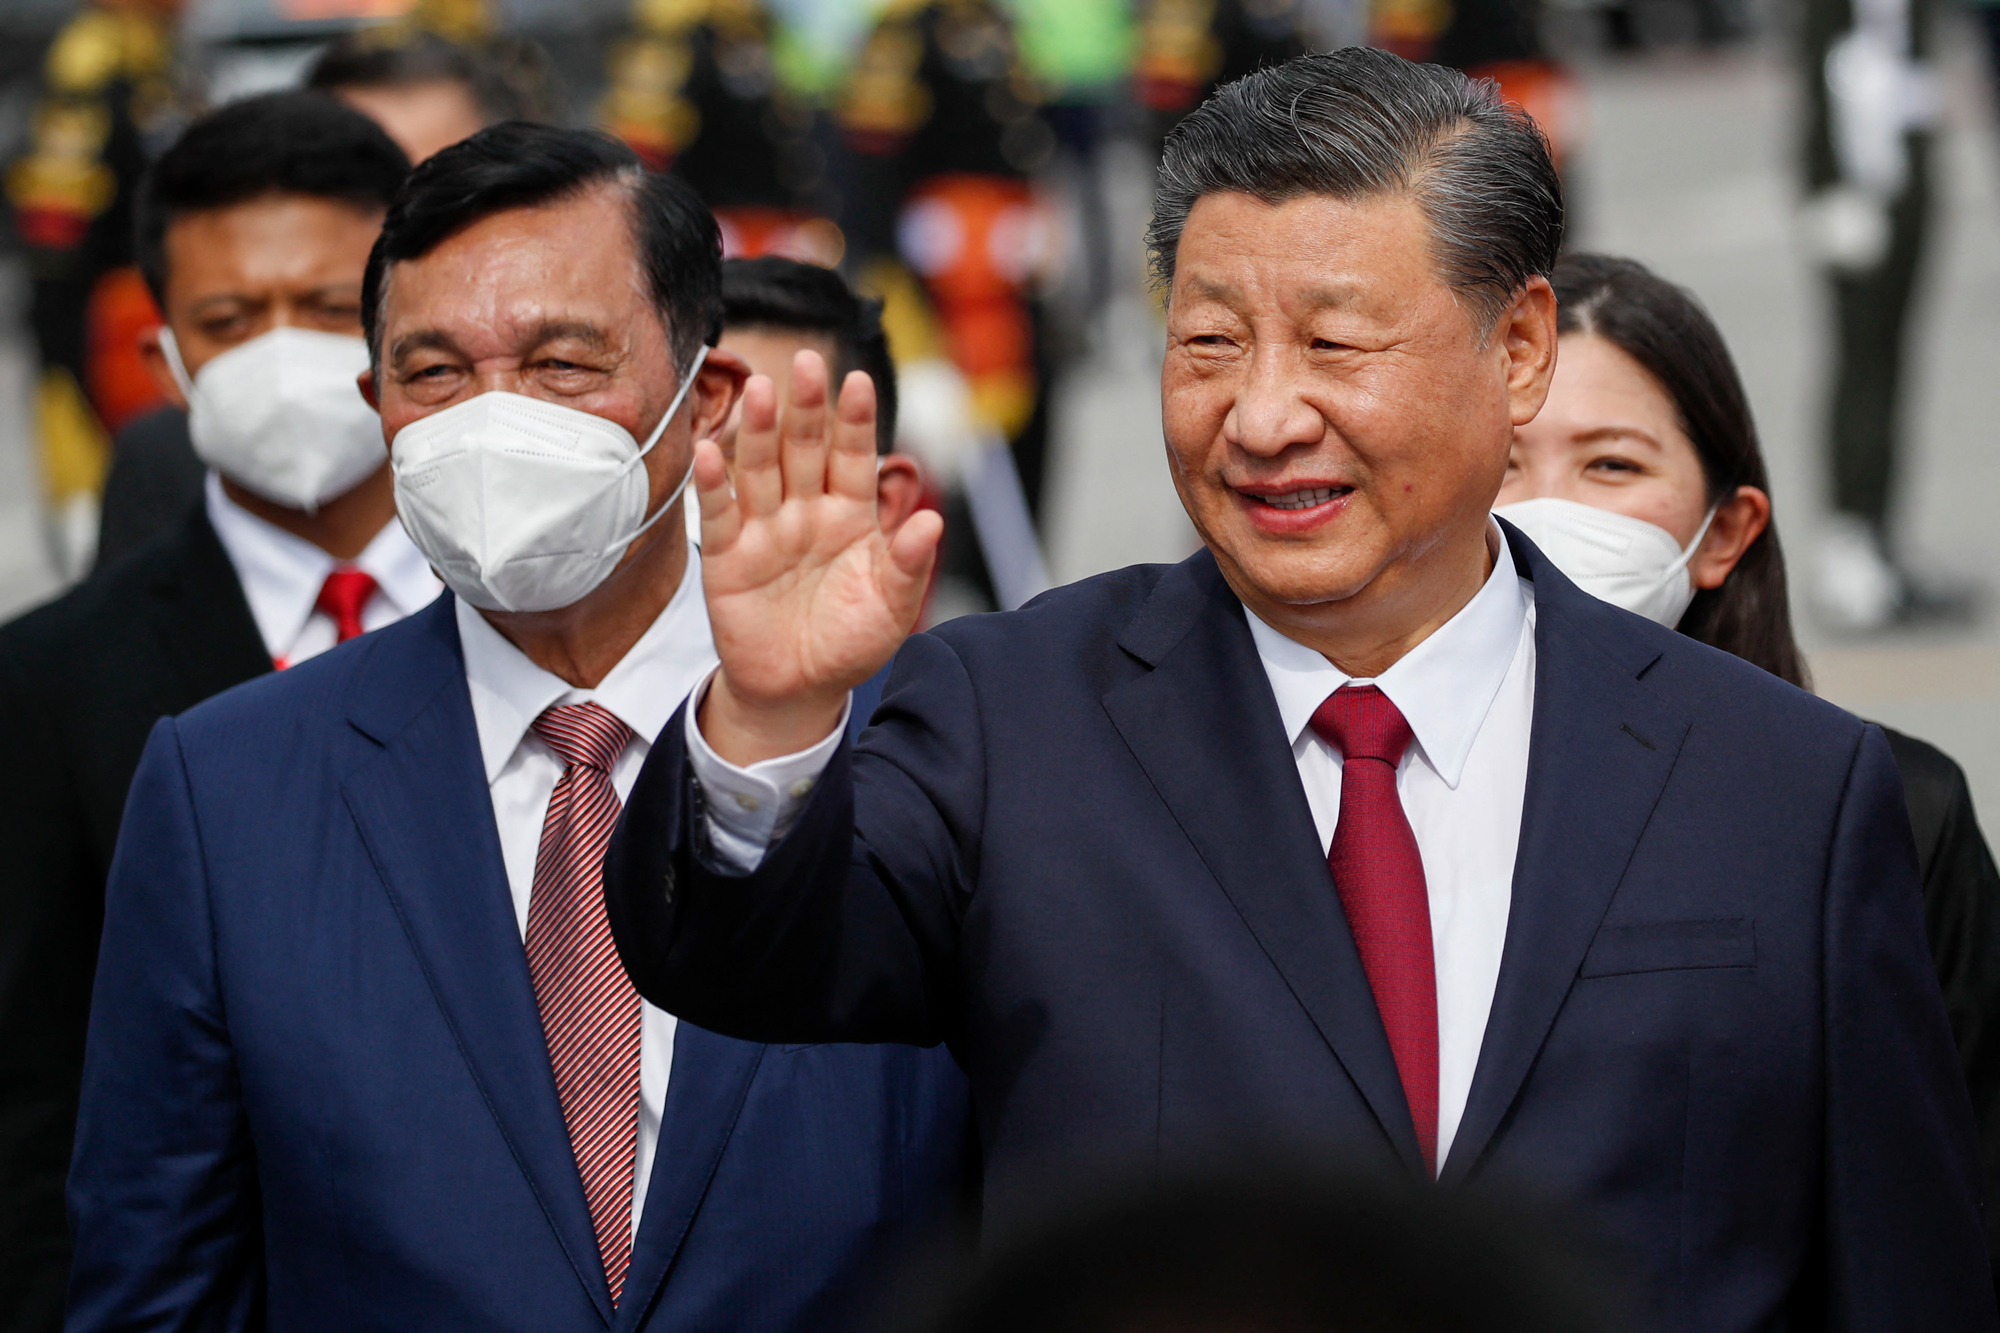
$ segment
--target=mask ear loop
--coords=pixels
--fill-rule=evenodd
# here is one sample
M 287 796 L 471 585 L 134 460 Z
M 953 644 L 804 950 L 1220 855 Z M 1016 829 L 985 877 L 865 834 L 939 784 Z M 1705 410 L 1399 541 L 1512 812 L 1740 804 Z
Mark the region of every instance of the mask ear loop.
M 1685 571 L 1694 553 L 1699 549 L 1723 502 L 1719 499 L 1708 511 L 1698 531 L 1682 551 L 1676 560 L 1663 571 L 1663 580 Z
M 639 466 L 644 458 L 654 447 L 678 412 L 705 361 L 710 348 L 703 345 L 683 377 L 678 391 L 651 434 L 635 456 L 631 466 Z M 612 543 L 605 549 L 619 549 L 629 546 L 653 526 L 679 499 L 691 479 L 694 465 L 691 456 L 688 468 L 672 492 L 628 537 Z
M 195 394 L 194 385 L 182 359 L 175 336 L 170 328 L 163 324 L 158 330 L 158 338 L 172 378 L 191 408 Z

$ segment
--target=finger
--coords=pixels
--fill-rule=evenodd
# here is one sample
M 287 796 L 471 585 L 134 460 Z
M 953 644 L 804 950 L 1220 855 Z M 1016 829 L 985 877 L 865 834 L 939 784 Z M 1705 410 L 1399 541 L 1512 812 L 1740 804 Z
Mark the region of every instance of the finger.
M 775 385 L 768 376 L 753 375 L 746 385 L 735 453 L 734 480 L 736 500 L 746 522 L 775 512 L 782 499 L 783 483 L 779 465 L 779 423 Z
M 916 512 L 903 524 L 888 544 L 888 558 L 881 576 L 883 594 L 905 627 L 913 626 L 920 612 L 943 531 L 943 518 L 935 510 L 923 509 Z
M 872 379 L 863 371 L 849 372 L 842 386 L 837 407 L 827 485 L 827 492 L 873 505 L 877 488 L 877 401 Z
M 719 445 L 714 439 L 702 439 L 695 446 L 693 483 L 699 500 L 701 544 L 705 554 L 716 555 L 730 549 L 741 532 L 744 518 L 731 490 L 728 469 Z
M 826 457 L 828 446 L 828 383 L 825 363 L 818 353 L 802 349 L 794 357 L 780 443 L 784 490 L 787 499 L 814 499 L 824 494 Z

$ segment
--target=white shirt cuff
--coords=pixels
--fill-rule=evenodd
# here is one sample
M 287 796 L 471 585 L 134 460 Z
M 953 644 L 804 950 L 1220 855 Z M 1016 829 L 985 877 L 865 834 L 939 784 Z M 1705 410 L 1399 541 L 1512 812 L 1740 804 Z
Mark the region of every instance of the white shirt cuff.
M 698 711 L 714 676 L 713 671 L 691 695 L 685 716 L 686 747 L 691 769 L 704 794 L 709 838 L 714 851 L 725 864 L 744 873 L 753 872 L 770 846 L 781 838 L 796 819 L 847 730 L 852 701 L 851 692 L 835 727 L 824 739 L 805 751 L 756 762 L 745 769 L 725 761 L 708 745 L 697 724 Z

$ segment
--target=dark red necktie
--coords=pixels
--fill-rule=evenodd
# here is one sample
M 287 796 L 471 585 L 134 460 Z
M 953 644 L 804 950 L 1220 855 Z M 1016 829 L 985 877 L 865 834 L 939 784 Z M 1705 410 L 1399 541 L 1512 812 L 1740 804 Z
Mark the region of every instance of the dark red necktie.
M 1342 755 L 1342 783 L 1337 825 L 1328 853 L 1329 867 L 1389 1040 L 1427 1168 L 1435 1175 L 1438 1115 L 1438 1028 L 1435 966 L 1426 882 L 1419 850 L 1396 788 L 1396 770 L 1413 735 L 1407 722 L 1391 700 L 1373 686 L 1342 686 L 1317 709 L 1309 725 L 1324 742 Z
M 361 616 L 362 610 L 378 588 L 376 580 L 362 569 L 348 567 L 335 569 L 328 575 L 316 601 L 316 609 L 328 616 L 336 626 L 338 642 L 345 642 L 364 633 Z

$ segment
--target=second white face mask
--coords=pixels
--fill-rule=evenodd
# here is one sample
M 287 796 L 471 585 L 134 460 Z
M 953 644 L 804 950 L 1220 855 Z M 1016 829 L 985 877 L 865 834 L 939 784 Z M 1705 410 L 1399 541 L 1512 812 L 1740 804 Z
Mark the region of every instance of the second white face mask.
M 361 396 L 355 379 L 369 364 L 363 338 L 280 326 L 211 358 L 190 380 L 171 329 L 160 329 L 161 344 L 171 372 L 189 404 L 189 432 L 197 456 L 224 476 L 271 502 L 309 512 L 350 490 L 383 465 L 386 457 L 379 417 Z
M 506 391 L 486 392 L 407 425 L 396 436 L 392 448 L 397 508 L 408 534 L 457 596 L 481 609 L 534 612 L 569 606 L 585 597 L 609 576 L 633 541 L 670 509 L 687 484 L 692 464 L 672 493 L 648 516 L 649 481 L 643 460 L 676 415 L 707 355 L 704 347 L 684 376 L 676 396 L 643 446 L 620 424 L 578 409 Z
M 1514 524 L 1569 578 L 1586 592 L 1670 628 L 1676 625 L 1696 592 L 1686 565 L 1704 538 L 1716 510 L 1711 509 L 1691 542 L 1684 550 L 1668 532 L 1655 524 L 1570 500 L 1546 497 L 1498 507 L 1492 513 Z

